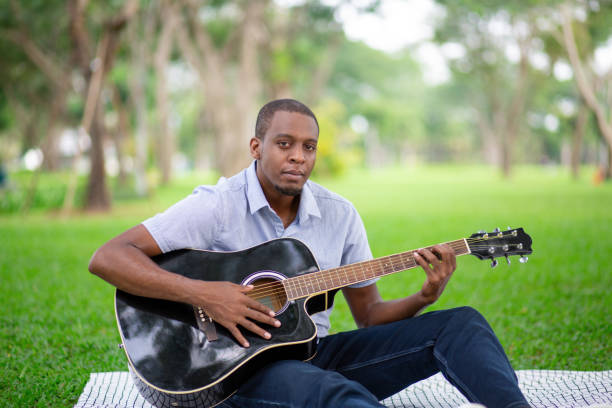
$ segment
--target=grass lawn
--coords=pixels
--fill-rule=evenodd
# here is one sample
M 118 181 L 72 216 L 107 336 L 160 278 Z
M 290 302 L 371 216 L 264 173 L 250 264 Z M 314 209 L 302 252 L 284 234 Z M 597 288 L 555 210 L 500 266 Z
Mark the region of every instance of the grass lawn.
M 374 255 L 380 256 L 468 236 L 476 230 L 522 226 L 532 236 L 534 252 L 527 264 L 519 264 L 515 257 L 509 267 L 503 259 L 495 269 L 471 256 L 460 257 L 455 274 L 442 297 L 433 309 L 470 305 L 480 310 L 495 329 L 515 368 L 590 370 L 612 369 L 612 216 L 612 184 L 595 186 L 586 178 L 578 182 L 570 181 L 567 174 L 556 170 L 531 167 L 518 168 L 511 181 L 501 181 L 494 170 L 484 167 L 422 167 L 353 172 L 339 179 L 319 181 L 324 185 L 350 199 L 362 214 Z M 2 310 L 0 317 L 0 406 L 73 406 L 91 372 L 125 370 L 126 362 L 114 321 L 113 288 L 87 272 L 87 263 L 94 250 L 107 240 L 190 193 L 195 184 L 212 181 L 192 176 L 180 180 L 148 201 L 120 201 L 110 215 L 81 215 L 65 220 L 50 214 L 0 216 L 0 291 Z M 379 290 L 388 299 L 413 293 L 422 285 L 423 273 L 419 268 L 380 279 Z M 332 323 L 336 331 L 355 328 L 342 297 L 338 296 Z

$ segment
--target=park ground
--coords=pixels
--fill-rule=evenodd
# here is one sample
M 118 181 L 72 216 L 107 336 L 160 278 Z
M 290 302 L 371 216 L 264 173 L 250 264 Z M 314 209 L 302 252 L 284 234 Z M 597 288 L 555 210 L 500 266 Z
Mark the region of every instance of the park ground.
M 572 180 L 566 171 L 555 167 L 517 167 L 511 179 L 502 181 L 497 172 L 487 167 L 431 166 L 350 171 L 341 177 L 316 181 L 350 199 L 361 213 L 375 257 L 465 237 L 481 229 L 523 227 L 533 238 L 533 254 L 524 265 L 514 256 L 510 266 L 503 259 L 495 269 L 472 256 L 458 258 L 458 268 L 441 299 L 430 310 L 467 305 L 477 308 L 491 323 L 516 369 L 612 370 L 612 210 L 612 183 L 593 184 L 590 169 L 583 169 L 581 180 Z M 112 212 L 105 214 L 77 214 L 65 219 L 54 211 L 33 211 L 28 214 L 0 214 L 0 295 L 3 303 L 0 318 L 0 406 L 73 406 L 91 372 L 126 370 L 125 354 L 116 346 L 120 342 L 114 319 L 113 288 L 87 271 L 88 261 L 95 249 L 112 237 L 160 211 L 190 193 L 195 184 L 214 182 L 212 175 L 189 175 L 182 177 L 168 187 L 159 188 L 151 199 L 117 199 Z M 415 269 L 380 279 L 378 285 L 385 300 L 417 292 L 423 280 L 423 271 Z M 339 295 L 331 322 L 335 331 L 355 328 L 346 305 Z

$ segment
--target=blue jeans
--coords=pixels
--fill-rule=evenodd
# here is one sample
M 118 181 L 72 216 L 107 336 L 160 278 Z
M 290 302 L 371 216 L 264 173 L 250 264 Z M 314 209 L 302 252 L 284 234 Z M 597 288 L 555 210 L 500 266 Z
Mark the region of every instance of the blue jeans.
M 469 401 L 480 403 L 490 408 L 529 407 L 518 386 L 516 375 L 492 329 L 480 313 L 468 306 L 454 309 L 427 313 L 420 316 L 388 324 L 335 334 L 321 339 L 315 357 L 309 362 L 284 360 L 267 365 L 240 387 L 237 393 L 220 405 L 226 408 L 269 408 L 295 408 L 382 407 L 378 401 L 388 397 L 415 383 L 440 371 Z

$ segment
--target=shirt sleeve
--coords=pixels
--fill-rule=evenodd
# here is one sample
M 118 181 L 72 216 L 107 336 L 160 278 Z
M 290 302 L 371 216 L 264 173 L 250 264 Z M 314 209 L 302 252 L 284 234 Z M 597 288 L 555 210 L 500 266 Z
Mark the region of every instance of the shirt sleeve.
M 212 247 L 219 228 L 223 221 L 219 203 L 220 199 L 219 195 L 215 188 L 210 186 L 198 186 L 192 194 L 170 207 L 165 211 L 146 220 L 142 223 L 153 237 L 163 253 L 170 251 L 185 248 L 200 249 L 208 249 Z
M 352 206 L 352 211 L 349 217 L 349 224 L 341 261 L 341 266 L 372 259 L 373 257 L 369 245 L 365 228 L 361 218 L 356 209 Z M 376 282 L 378 278 L 350 285 L 349 287 L 354 288 L 358 288 L 368 286 Z

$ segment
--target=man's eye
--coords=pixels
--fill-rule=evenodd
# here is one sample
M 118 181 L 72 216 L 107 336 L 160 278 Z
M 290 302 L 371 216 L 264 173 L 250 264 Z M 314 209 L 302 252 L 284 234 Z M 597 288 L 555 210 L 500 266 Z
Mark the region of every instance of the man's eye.
M 317 147 L 316 145 L 306 145 L 305 148 L 306 150 L 311 151 L 316 151 Z
M 289 147 L 289 142 L 285 141 L 280 141 L 276 143 L 278 144 L 278 145 L 283 148 Z

